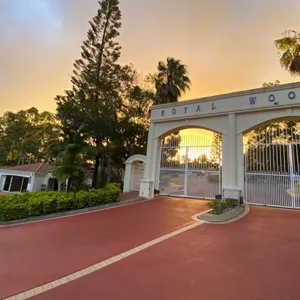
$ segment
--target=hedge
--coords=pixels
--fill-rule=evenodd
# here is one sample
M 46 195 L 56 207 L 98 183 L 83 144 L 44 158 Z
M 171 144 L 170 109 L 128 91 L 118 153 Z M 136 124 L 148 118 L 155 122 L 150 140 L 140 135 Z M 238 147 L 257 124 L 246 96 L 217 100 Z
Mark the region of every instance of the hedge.
M 81 191 L 76 193 L 52 192 L 29 192 L 11 195 L 0 195 L 0 222 L 28 218 L 28 217 L 44 215 L 57 212 L 80 209 L 88 207 L 92 207 L 110 203 L 118 202 L 120 199 L 120 194 L 121 192 L 119 184 L 110 184 L 102 189 L 93 189 L 86 191 Z

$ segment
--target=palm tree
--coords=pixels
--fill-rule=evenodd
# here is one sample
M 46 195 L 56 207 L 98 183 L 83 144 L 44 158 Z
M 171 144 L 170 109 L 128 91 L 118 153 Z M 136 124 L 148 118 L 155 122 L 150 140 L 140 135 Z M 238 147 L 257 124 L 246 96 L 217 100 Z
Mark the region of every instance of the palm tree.
M 71 130 L 70 134 L 68 139 L 54 145 L 48 150 L 56 157 L 55 159 L 54 166 L 49 169 L 58 180 L 60 184 L 66 182 L 67 182 L 67 191 L 69 191 L 71 186 L 72 179 L 79 177 L 86 172 L 85 171 L 83 160 L 83 155 L 90 152 L 90 153 L 95 151 L 95 147 L 91 146 L 86 142 L 87 136 L 83 132 L 83 126 L 77 130 Z
M 300 32 L 297 32 L 293 30 L 289 30 L 284 33 L 283 32 L 283 37 L 280 39 L 274 41 L 275 45 L 279 52 L 281 66 L 288 71 L 291 75 L 296 76 L 300 75 Z
M 159 71 L 154 75 L 154 80 L 156 91 L 155 104 L 160 104 L 164 103 L 177 102 L 182 93 L 190 89 L 191 82 L 188 75 L 187 67 L 181 63 L 181 61 L 174 58 L 169 57 L 165 62 L 159 61 L 157 69 Z

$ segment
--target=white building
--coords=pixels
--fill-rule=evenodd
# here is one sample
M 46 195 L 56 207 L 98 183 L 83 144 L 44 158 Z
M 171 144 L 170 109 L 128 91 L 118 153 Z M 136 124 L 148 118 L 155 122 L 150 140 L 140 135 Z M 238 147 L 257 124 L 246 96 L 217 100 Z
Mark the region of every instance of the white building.
M 50 165 L 44 162 L 40 163 L 26 164 L 24 165 L 8 167 L 0 169 L 0 191 L 7 193 L 17 193 L 27 191 L 32 192 L 44 190 L 58 190 L 58 184 L 57 179 L 53 176 L 51 172 L 46 172 Z M 92 181 L 91 176 L 87 171 L 85 182 L 86 184 L 91 185 Z

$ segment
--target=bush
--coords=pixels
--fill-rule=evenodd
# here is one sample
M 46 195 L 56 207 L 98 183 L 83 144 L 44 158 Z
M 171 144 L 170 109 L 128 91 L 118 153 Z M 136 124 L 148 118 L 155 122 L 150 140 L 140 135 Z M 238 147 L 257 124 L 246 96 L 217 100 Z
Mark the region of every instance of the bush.
M 221 214 L 225 211 L 235 208 L 237 205 L 238 207 L 238 201 L 233 199 L 222 199 L 220 200 L 213 200 L 209 201 L 208 206 L 211 211 L 212 214 Z
M 0 195 L 0 222 L 19 219 L 27 218 L 31 216 L 37 216 L 56 212 L 60 212 L 75 209 L 83 209 L 81 208 L 96 206 L 119 201 L 121 192 L 119 184 L 110 184 L 102 189 L 92 189 L 88 191 L 81 191 L 77 193 L 69 192 L 71 193 L 57 192 L 37 192 L 8 195 Z

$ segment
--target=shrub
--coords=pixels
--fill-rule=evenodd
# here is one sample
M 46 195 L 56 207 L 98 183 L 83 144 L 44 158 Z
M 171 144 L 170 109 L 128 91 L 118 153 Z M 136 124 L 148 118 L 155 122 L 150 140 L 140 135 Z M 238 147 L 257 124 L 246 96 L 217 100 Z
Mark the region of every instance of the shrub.
M 58 195 L 57 202 L 57 211 L 65 211 L 73 209 L 76 209 L 75 202 L 75 194 L 72 192 L 68 192 L 70 193 L 61 193 Z
M 238 201 L 233 199 L 222 199 L 220 200 L 212 200 L 208 202 L 208 206 L 211 211 L 212 214 L 221 214 L 225 211 L 236 207 L 237 205 L 238 207 Z
M 37 192 L 8 195 L 0 195 L 0 221 L 6 221 L 27 218 L 31 216 L 35 216 L 74 209 L 78 209 L 100 205 L 119 201 L 121 192 L 119 184 L 110 184 L 102 189 L 92 189 L 88 191 L 81 191 L 76 194 L 72 192 L 68 193 L 60 192 Z

